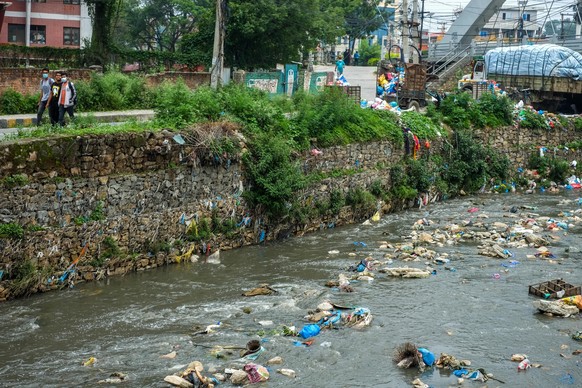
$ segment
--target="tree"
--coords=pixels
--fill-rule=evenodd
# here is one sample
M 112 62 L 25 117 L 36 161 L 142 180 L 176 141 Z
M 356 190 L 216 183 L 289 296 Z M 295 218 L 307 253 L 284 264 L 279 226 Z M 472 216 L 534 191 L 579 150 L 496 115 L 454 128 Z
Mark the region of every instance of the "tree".
M 320 0 L 288 0 L 283 2 L 278 0 L 233 0 L 228 2 L 225 47 L 225 58 L 228 65 L 246 68 L 271 68 L 277 63 L 288 63 L 300 59 L 300 53 L 315 49 L 319 40 L 330 39 L 337 36 L 343 21 L 344 12 L 341 6 L 342 1 Z
M 389 17 L 386 8 L 380 9 L 378 6 L 380 1 L 376 0 L 360 0 L 358 1 L 351 1 L 347 2 L 346 7 L 348 11 L 345 18 L 345 34 L 349 37 L 348 46 L 351 52 L 353 52 L 354 46 L 356 40 L 365 37 L 382 26 Z
M 180 41 L 185 35 L 197 30 L 200 19 L 206 14 L 214 2 L 209 0 L 198 1 L 184 0 L 128 0 L 126 4 L 126 44 L 132 48 L 149 51 L 163 51 L 176 52 Z
M 91 55 L 90 59 L 98 64 L 104 65 L 108 62 L 108 58 L 110 50 L 110 43 L 112 40 L 112 33 L 119 11 L 123 5 L 123 0 L 84 0 L 88 6 L 89 12 L 92 19 L 92 37 L 90 47 Z

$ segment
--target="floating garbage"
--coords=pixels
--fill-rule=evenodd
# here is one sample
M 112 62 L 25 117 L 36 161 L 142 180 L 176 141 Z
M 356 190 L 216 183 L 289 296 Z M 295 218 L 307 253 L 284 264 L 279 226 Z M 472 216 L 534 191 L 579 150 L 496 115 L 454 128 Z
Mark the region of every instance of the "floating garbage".
M 244 365 L 243 369 L 247 374 L 248 379 L 251 384 L 263 382 L 267 381 L 269 378 L 269 371 L 264 366 L 252 363 Z
M 517 368 L 519 370 L 517 371 L 526 370 L 529 368 L 531 368 L 531 362 L 528 360 L 530 359 L 524 358 L 519 364 Z
M 567 317 L 580 313 L 578 307 L 566 304 L 561 301 L 536 300 L 532 302 L 534 307 L 543 313 L 560 316 Z
M 245 292 L 241 295 L 244 296 L 249 297 L 263 295 L 271 295 L 277 293 L 277 291 L 272 288 L 267 284 L 263 284 L 258 287 L 248 291 Z

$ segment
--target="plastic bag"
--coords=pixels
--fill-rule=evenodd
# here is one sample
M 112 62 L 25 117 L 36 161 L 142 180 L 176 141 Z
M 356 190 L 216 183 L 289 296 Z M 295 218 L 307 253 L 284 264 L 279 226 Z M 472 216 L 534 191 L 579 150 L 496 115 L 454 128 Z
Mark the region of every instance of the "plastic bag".
M 578 309 L 582 310 L 582 295 L 576 295 L 574 296 L 563 298 L 560 300 L 567 304 L 572 305 L 574 305 L 579 308 Z
M 299 336 L 305 339 L 316 336 L 320 333 L 320 327 L 316 324 L 311 324 L 303 327 L 299 333 Z

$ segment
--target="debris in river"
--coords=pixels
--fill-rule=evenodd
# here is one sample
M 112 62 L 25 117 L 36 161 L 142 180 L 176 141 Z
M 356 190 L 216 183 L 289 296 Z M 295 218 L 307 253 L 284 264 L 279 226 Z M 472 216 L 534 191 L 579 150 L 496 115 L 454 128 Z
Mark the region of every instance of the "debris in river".
M 245 292 L 241 295 L 248 297 L 263 295 L 271 295 L 277 293 L 277 291 L 272 288 L 267 284 L 261 284 L 260 286 L 251 290 Z
M 98 381 L 99 384 L 118 384 L 127 381 L 126 378 L 127 378 L 127 374 L 120 372 L 113 372 L 107 379 L 101 380 Z
M 402 267 L 394 267 L 392 268 L 384 268 L 379 270 L 379 272 L 387 273 L 388 275 L 397 277 L 408 278 L 428 278 L 432 272 L 424 270 L 418 268 Z
M 263 382 L 267 381 L 269 378 L 269 371 L 264 366 L 252 363 L 250 363 L 245 365 L 243 369 L 247 374 L 248 379 L 251 384 Z
M 87 367 L 89 366 L 93 366 L 97 360 L 95 357 L 91 357 L 85 361 L 82 362 L 82 365 Z
M 278 369 L 277 372 L 283 375 L 289 377 L 294 378 L 296 377 L 296 373 L 294 370 L 290 369 L 285 369 L 285 368 L 283 369 Z
M 578 314 L 580 310 L 575 306 L 573 306 L 566 304 L 559 300 L 557 301 L 537 300 L 533 302 L 533 306 L 543 313 L 560 316 L 567 317 Z

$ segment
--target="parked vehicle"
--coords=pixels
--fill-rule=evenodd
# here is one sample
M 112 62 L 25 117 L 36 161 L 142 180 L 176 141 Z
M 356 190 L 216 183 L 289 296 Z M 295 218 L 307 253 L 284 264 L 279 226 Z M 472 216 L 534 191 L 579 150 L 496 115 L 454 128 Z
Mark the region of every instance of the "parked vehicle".
M 526 45 L 492 49 L 485 54 L 484 58 L 474 58 L 472 72 L 457 82 L 459 90 L 472 91 L 474 96 L 476 87 L 486 90 L 493 84 L 497 84 L 512 97 L 536 108 L 553 112 L 568 113 L 582 113 L 582 55 L 570 49 L 552 44 L 541 44 L 539 45 Z

